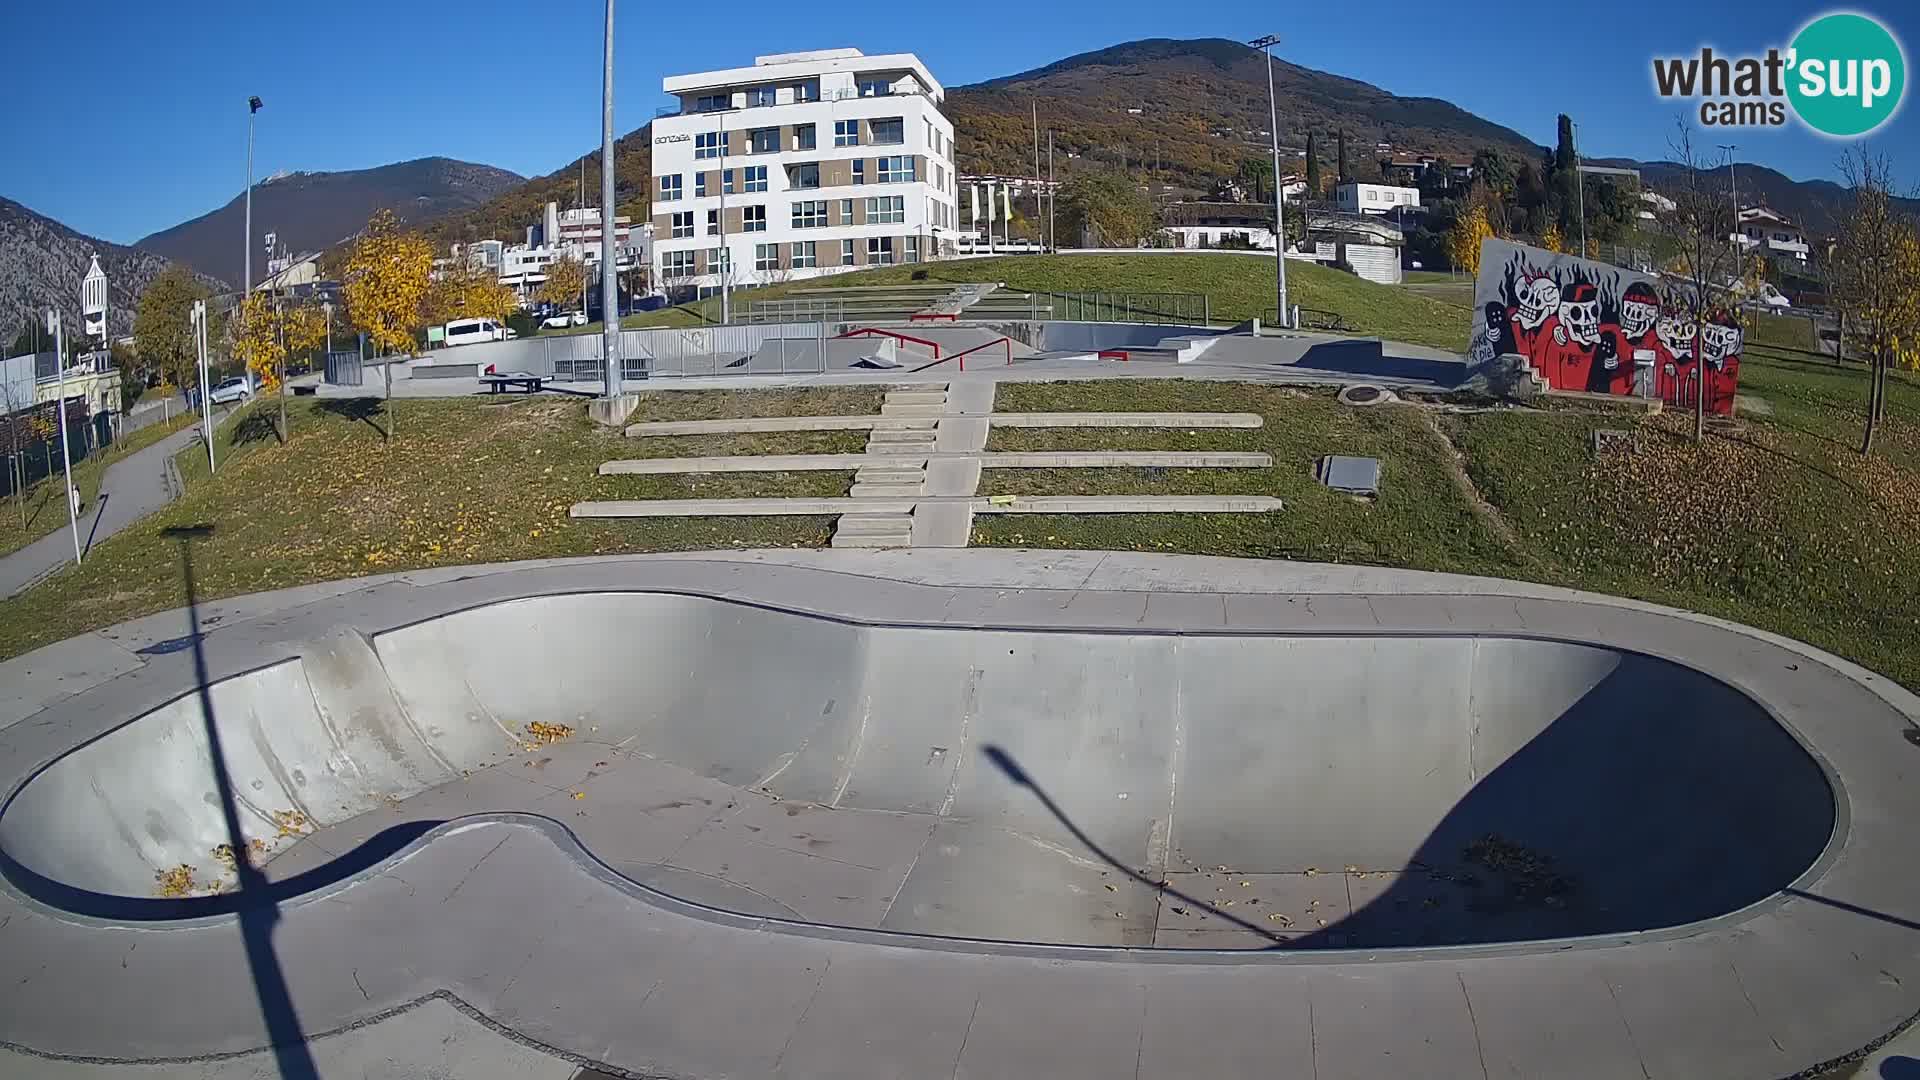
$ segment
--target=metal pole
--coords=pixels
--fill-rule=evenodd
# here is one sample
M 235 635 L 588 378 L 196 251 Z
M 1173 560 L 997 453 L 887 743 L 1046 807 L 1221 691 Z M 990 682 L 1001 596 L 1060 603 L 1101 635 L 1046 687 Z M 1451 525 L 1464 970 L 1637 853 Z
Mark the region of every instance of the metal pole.
M 1262 50 L 1266 57 L 1270 100 L 1270 129 L 1274 178 L 1276 215 L 1275 232 L 1277 302 L 1282 324 L 1286 324 L 1287 302 L 1286 271 L 1284 249 L 1284 187 L 1281 178 L 1277 125 L 1277 105 L 1271 51 L 1271 47 L 1279 41 L 1278 35 L 1266 35 L 1249 43 Z
M 1031 103 L 1032 109 L 1034 144 L 1034 164 L 1035 168 L 1034 179 L 1036 210 L 1034 225 L 1035 231 L 1039 229 L 1041 216 L 1040 211 L 1041 187 L 1040 166 L 1039 131 L 1037 117 L 1037 99 Z
M 1737 193 L 1737 177 L 1733 155 L 1738 144 L 1720 144 L 1719 148 L 1727 152 L 1733 211 L 1733 219 L 1732 240 L 1735 246 L 1736 255 L 1744 252 L 1744 242 L 1740 239 L 1741 233 L 1739 221 L 1740 205 Z
M 1054 224 L 1054 210 L 1057 204 L 1057 190 L 1054 186 L 1053 145 L 1053 133 L 1051 128 L 1048 132 L 1047 165 L 1047 181 L 1048 193 L 1047 216 L 1047 231 L 1049 250 L 1057 254 L 1057 235 Z
M 1580 156 L 1577 145 L 1577 124 L 1569 120 L 1569 128 L 1574 144 L 1572 148 L 1576 175 L 1576 182 L 1581 234 L 1582 258 L 1589 258 L 1586 221 L 1584 213 L 1584 173 L 1580 163 Z
M 49 309 L 48 316 L 49 331 L 54 335 L 57 370 L 59 374 L 57 408 L 59 413 L 65 484 L 76 566 L 81 562 L 82 555 L 77 527 L 77 501 L 72 484 L 70 455 L 68 440 L 67 407 L 65 391 L 65 362 L 63 350 L 63 330 L 57 310 Z
M 719 168 L 717 176 L 719 191 L 719 205 L 718 220 L 721 254 L 720 269 L 715 270 L 720 279 L 721 291 L 721 324 L 730 323 L 730 275 L 726 271 L 730 266 L 730 257 L 727 250 L 727 239 L 725 215 L 725 182 L 727 149 L 727 136 L 724 124 L 725 117 L 723 112 L 719 117 L 720 131 L 720 147 Z
M 610 399 L 620 393 L 622 372 L 619 350 L 619 324 L 617 293 L 614 213 L 615 209 L 613 99 L 614 59 L 614 0 L 606 0 L 603 75 L 602 156 L 602 258 L 603 332 L 606 394 Z

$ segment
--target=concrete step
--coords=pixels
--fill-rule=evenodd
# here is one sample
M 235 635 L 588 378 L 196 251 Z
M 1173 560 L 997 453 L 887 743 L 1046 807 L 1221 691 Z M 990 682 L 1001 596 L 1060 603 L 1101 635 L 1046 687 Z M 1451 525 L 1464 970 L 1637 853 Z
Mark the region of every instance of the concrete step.
M 895 390 L 887 392 L 884 400 L 886 404 L 912 405 L 919 404 L 943 405 L 947 399 L 947 391 L 943 389 L 931 390 Z
M 854 478 L 856 484 L 910 484 L 917 485 L 925 480 L 925 470 L 914 468 L 899 468 L 879 467 L 877 468 L 862 468 L 857 471 Z
M 883 415 L 872 418 L 871 429 L 875 431 L 919 431 L 932 432 L 938 420 L 936 417 L 890 416 Z
M 938 418 L 946 412 L 947 407 L 944 403 L 936 404 L 899 404 L 889 401 L 882 405 L 881 415 L 891 417 Z
M 886 447 L 889 453 L 906 452 L 906 447 L 924 447 L 930 450 L 935 443 L 936 435 L 932 429 L 916 430 L 903 430 L 875 429 L 870 436 L 869 447 Z
M 904 483 L 866 483 L 857 481 L 850 487 L 849 498 L 915 498 L 921 494 L 922 486 L 920 482 Z
M 898 534 L 876 535 L 844 535 L 836 532 L 830 543 L 831 548 L 844 549 L 903 549 L 912 547 L 911 530 Z
M 841 516 L 836 529 L 836 534 L 853 535 L 889 535 L 908 532 L 911 528 L 912 516 L 908 514 L 871 514 L 849 513 Z

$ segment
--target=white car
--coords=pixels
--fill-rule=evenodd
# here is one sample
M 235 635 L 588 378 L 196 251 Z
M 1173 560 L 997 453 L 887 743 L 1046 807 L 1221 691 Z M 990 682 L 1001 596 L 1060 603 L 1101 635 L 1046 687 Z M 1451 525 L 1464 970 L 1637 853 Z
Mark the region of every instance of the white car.
M 588 321 L 586 315 L 582 312 L 567 313 L 563 312 L 549 316 L 541 322 L 542 327 L 548 329 L 560 329 L 584 326 Z
M 243 401 L 251 397 L 253 392 L 250 380 L 242 377 L 230 377 L 217 384 L 209 395 L 211 402 L 218 404 Z
M 473 343 L 507 340 L 508 335 L 505 327 L 489 319 L 473 319 L 446 323 L 444 330 L 445 344 L 450 347 Z

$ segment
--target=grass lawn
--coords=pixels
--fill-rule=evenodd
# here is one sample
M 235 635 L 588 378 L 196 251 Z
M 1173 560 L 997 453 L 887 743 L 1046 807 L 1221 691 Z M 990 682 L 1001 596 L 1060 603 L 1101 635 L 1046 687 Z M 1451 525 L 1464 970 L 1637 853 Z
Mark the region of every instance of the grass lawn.
M 915 272 L 925 272 L 928 281 L 953 283 L 1002 282 L 1015 291 L 1084 292 L 1092 291 L 1205 293 L 1215 321 L 1239 321 L 1266 313 L 1275 304 L 1275 270 L 1272 258 L 1217 254 L 1005 256 L 898 265 L 734 293 L 734 304 L 804 294 L 806 290 L 871 285 L 911 284 Z M 1362 334 L 1459 351 L 1467 346 L 1469 324 L 1466 304 L 1439 299 L 1411 290 L 1369 282 L 1343 272 L 1304 262 L 1288 261 L 1289 300 L 1303 307 L 1339 313 Z M 713 321 L 720 317 L 717 297 L 699 303 L 631 316 L 622 324 L 631 327 L 699 325 L 696 308 Z
M 66 525 L 65 488 L 59 463 L 59 443 L 57 437 L 50 443 L 54 462 L 52 474 L 29 486 L 24 492 L 24 523 L 20 497 L 10 497 L 0 504 L 0 556 L 11 553 Z M 92 457 L 72 461 L 72 475 L 85 507 L 91 508 L 96 501 L 105 470 L 113 464 L 183 428 L 198 422 L 198 414 L 181 412 L 168 421 L 151 424 L 136 431 Z
M 468 400 L 407 400 L 399 406 L 394 442 L 381 436 L 388 417 L 379 399 L 300 399 L 288 402 L 292 439 L 283 447 L 272 438 L 273 401 L 254 406 L 220 432 L 218 477 L 209 483 L 204 450 L 187 450 L 176 457 L 188 488 L 183 498 L 94 547 L 89 559 L 0 604 L 0 658 L 91 629 L 185 604 L 178 550 L 160 531 L 168 526 L 207 523 L 216 527 L 195 558 L 202 600 L 339 578 L 440 565 L 619 552 L 824 544 L 830 538 L 831 518 L 573 520 L 566 515 L 571 503 L 585 499 L 845 495 L 852 473 L 779 473 L 696 476 L 598 476 L 598 465 L 615 458 L 769 452 L 859 452 L 866 442 L 862 431 L 723 437 L 630 439 L 595 427 L 578 401 L 536 398 L 503 406 Z M 826 391 L 664 392 L 646 394 L 636 419 L 695 419 L 747 414 L 877 412 L 884 391 L 876 387 Z

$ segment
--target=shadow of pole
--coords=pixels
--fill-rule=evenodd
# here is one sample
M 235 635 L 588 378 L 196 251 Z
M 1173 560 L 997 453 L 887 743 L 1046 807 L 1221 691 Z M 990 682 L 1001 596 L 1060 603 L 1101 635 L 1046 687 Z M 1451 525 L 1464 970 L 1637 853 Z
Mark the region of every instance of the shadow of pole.
M 1286 947 L 1292 944 L 1290 939 L 1192 896 L 1162 880 L 1155 880 L 1138 872 L 1115 858 L 1088 835 L 1059 807 L 1051 797 L 1005 750 L 993 744 L 982 747 L 982 753 L 1011 782 L 1032 792 L 1046 810 L 1084 847 L 1098 858 L 1131 879 L 1154 890 L 1158 894 L 1170 896 L 1273 942 L 1274 947 Z
M 319 1080 L 301 1030 L 289 990 L 271 941 L 280 914 L 264 876 L 252 863 L 215 720 L 207 666 L 198 620 L 192 557 L 192 542 L 212 534 L 214 526 L 209 523 L 166 528 L 162 534 L 180 543 L 196 681 L 209 748 L 210 762 L 238 879 L 241 906 L 238 915 L 248 963 L 280 1076 L 286 1080 Z M 259 895 L 264 902 L 246 903 L 249 895 Z
M 104 517 L 104 512 L 110 500 L 110 493 L 102 490 L 96 498 L 93 521 L 88 533 L 83 549 L 83 554 L 90 554 L 98 534 L 101 523 Z

